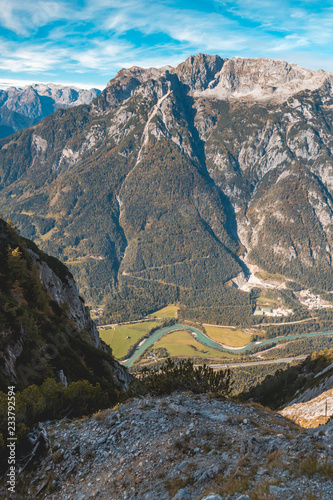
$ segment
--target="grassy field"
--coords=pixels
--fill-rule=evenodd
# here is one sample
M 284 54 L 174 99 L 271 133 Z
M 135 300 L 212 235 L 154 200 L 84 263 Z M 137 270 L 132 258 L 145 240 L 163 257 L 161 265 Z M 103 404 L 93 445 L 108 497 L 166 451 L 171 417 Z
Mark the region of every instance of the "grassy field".
M 189 332 L 183 331 L 177 331 L 166 335 L 154 344 L 154 348 L 165 348 L 171 357 L 194 357 L 217 358 L 233 357 L 233 355 L 225 352 L 222 352 L 199 343 Z
M 256 300 L 256 305 L 261 307 L 262 305 L 263 307 L 265 306 L 273 308 L 279 307 L 280 305 L 279 301 L 274 299 L 263 296 L 262 296 L 257 299 Z
M 153 313 L 152 312 L 152 316 L 159 318 L 176 318 L 178 317 L 178 313 L 179 307 L 174 305 L 169 305 L 165 307 Z
M 126 325 L 118 326 L 114 328 L 102 330 L 99 330 L 99 334 L 102 340 L 112 348 L 115 358 L 121 358 L 126 355 L 131 346 L 135 344 L 136 342 L 153 328 L 159 325 L 159 323 L 155 321 L 148 321 L 150 322 L 145 322 Z
M 240 330 L 229 328 L 220 327 L 212 326 L 205 325 L 206 334 L 213 340 L 224 344 L 233 347 L 239 347 L 243 346 L 247 344 L 251 341 L 251 334 Z
M 279 274 L 272 274 L 264 270 L 259 271 L 261 272 L 256 272 L 255 275 L 256 276 L 261 279 L 267 281 L 273 281 L 284 282 L 285 280 L 284 276 L 283 276 Z

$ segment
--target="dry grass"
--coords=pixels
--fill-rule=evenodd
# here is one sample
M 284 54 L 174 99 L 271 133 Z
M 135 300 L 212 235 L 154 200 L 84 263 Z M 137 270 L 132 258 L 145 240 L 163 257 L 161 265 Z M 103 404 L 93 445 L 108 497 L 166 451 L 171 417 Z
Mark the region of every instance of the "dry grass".
M 266 465 L 269 470 L 274 470 L 278 468 L 284 468 L 285 464 L 283 458 L 285 454 L 285 450 L 279 449 L 269 454 L 267 458 Z
M 317 456 L 312 455 L 308 454 L 305 459 L 301 460 L 298 466 L 298 473 L 301 475 L 305 475 L 311 478 L 316 474 L 318 474 L 324 477 L 329 479 L 333 479 L 333 465 L 327 458 L 323 461 L 319 461 Z

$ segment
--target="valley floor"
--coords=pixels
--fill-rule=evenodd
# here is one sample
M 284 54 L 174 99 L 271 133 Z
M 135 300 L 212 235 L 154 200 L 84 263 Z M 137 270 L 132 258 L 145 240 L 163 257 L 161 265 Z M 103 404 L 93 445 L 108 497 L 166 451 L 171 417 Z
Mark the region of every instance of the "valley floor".
M 205 395 L 181 394 L 174 393 L 168 397 L 135 399 L 112 410 L 104 410 L 93 418 L 45 424 L 50 442 L 48 453 L 34 469 L 23 473 L 17 485 L 18 498 L 28 500 L 38 498 L 57 500 L 83 500 L 96 497 L 107 500 L 168 500 L 203 499 L 213 492 L 216 499 L 236 500 L 243 494 L 242 498 L 254 500 L 269 499 L 298 500 L 309 498 L 318 498 L 325 500 L 333 499 L 333 447 L 332 422 L 320 428 L 305 431 L 281 415 L 268 411 L 257 405 L 244 405 L 228 400 L 218 400 Z M 1 498 L 5 498 L 5 492 L 3 488 L 0 492 Z

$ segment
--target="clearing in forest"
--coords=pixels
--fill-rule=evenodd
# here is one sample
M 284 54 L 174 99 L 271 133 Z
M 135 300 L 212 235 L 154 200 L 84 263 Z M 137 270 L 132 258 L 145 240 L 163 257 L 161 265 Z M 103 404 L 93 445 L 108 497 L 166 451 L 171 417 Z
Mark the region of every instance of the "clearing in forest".
M 169 305 L 165 307 L 153 313 L 152 312 L 152 316 L 159 318 L 178 318 L 178 315 L 179 307 L 175 305 Z

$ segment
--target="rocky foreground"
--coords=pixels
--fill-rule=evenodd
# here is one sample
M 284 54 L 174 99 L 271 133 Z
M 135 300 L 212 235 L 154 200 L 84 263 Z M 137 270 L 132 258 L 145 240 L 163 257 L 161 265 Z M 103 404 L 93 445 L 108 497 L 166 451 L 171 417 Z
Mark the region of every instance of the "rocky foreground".
M 333 499 L 333 451 L 332 446 L 333 422 L 315 429 L 304 430 L 286 418 L 254 404 L 243 405 L 229 400 L 220 400 L 204 395 L 197 396 L 187 392 L 160 398 L 135 399 L 112 409 L 102 411 L 92 418 L 44 424 L 49 440 L 49 449 L 40 462 L 22 473 L 17 484 L 17 498 L 32 499 L 37 498 L 83 500 L 88 498 L 137 500 L 234 499 Z M 0 492 L 2 499 L 6 496 L 3 488 Z

